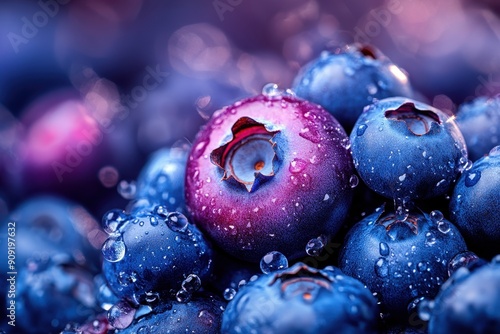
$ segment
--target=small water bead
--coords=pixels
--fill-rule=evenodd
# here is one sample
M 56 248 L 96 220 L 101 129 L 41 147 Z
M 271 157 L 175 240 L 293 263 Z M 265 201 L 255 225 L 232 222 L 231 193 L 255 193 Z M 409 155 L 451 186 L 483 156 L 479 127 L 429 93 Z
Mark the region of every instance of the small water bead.
M 178 212 L 172 212 L 167 215 L 166 219 L 166 223 L 167 225 L 172 231 L 177 232 L 185 232 L 187 229 L 189 221 L 188 220 L 182 213 Z
M 113 234 L 117 232 L 122 223 L 126 221 L 128 216 L 127 215 L 123 210 L 115 209 L 113 209 L 104 214 L 103 218 L 102 219 L 102 225 L 105 232 L 109 234 Z
M 425 299 L 421 301 L 420 301 L 418 305 L 418 314 L 420 318 L 424 321 L 429 321 L 430 318 L 434 307 L 434 301 L 430 301 Z
M 389 273 L 389 264 L 387 260 L 383 258 L 379 258 L 375 264 L 375 272 L 377 275 L 378 276 L 382 278 L 387 277 Z
M 121 261 L 124 257 L 126 253 L 126 247 L 121 237 L 110 237 L 104 243 L 101 250 L 105 260 L 109 262 L 117 262 Z
M 419 262 L 417 265 L 417 267 L 418 271 L 423 272 L 430 268 L 429 267 L 427 262 Z
M 477 171 L 467 173 L 465 179 L 465 186 L 467 187 L 471 187 L 477 184 L 481 177 L 481 172 L 477 170 Z
M 275 251 L 271 251 L 262 257 L 260 261 L 260 269 L 264 274 L 268 274 L 275 271 L 283 269 L 288 268 L 288 259 L 282 253 Z
M 365 132 L 367 128 L 367 125 L 365 124 L 361 124 L 363 125 L 359 125 L 356 132 L 357 136 L 362 136 Z
M 177 301 L 180 303 L 186 303 L 190 300 L 192 295 L 187 291 L 183 289 L 180 289 L 176 294 L 175 296 Z
M 149 304 L 150 305 L 154 305 L 160 302 L 160 296 L 158 292 L 148 291 L 150 292 L 146 292 L 143 298 L 145 303 Z
M 437 210 L 435 210 L 430 213 L 430 217 L 433 222 L 437 224 L 438 223 L 444 220 L 444 216 L 441 211 Z
M 107 315 L 109 323 L 115 328 L 120 329 L 124 329 L 128 327 L 133 321 L 136 311 L 136 309 L 131 306 L 127 301 L 121 301 L 116 304 L 108 311 Z
M 451 228 L 451 224 L 445 221 L 441 221 L 439 222 L 438 223 L 438 229 L 441 233 L 446 234 L 450 232 Z
M 431 246 L 435 244 L 437 240 L 436 241 L 436 237 L 430 232 L 427 232 L 425 236 L 426 236 L 425 243 L 427 246 Z
M 136 189 L 136 185 L 135 181 L 127 182 L 129 181 L 123 180 L 118 184 L 117 189 L 119 194 L 125 199 L 130 200 L 134 198 L 135 197 Z
M 387 243 L 383 242 L 382 241 L 379 245 L 379 254 L 382 256 L 388 256 L 390 253 L 390 249 Z
M 298 173 L 302 172 L 308 164 L 307 163 L 307 162 L 299 158 L 294 158 L 290 164 L 289 169 L 290 172 L 293 173 Z
M 190 274 L 182 283 L 181 285 L 182 289 L 186 290 L 187 292 L 192 293 L 200 289 L 201 285 L 201 280 L 198 276 L 194 274 Z
M 359 183 L 359 179 L 356 175 L 352 175 L 349 180 L 350 187 L 353 188 L 357 187 Z
M 466 267 L 470 264 L 476 261 L 480 260 L 480 258 L 473 252 L 469 251 L 465 251 L 458 254 L 451 259 L 448 264 L 448 275 L 450 276 L 456 272 L 459 268 Z
M 262 89 L 262 94 L 267 97 L 276 97 L 280 95 L 281 95 L 282 92 L 280 90 L 278 85 L 274 83 L 269 83 L 265 85 L 264 85 Z
M 230 301 L 234 298 L 236 294 L 236 290 L 232 288 L 226 288 L 223 294 L 224 299 L 228 301 Z
M 155 214 L 165 219 L 169 213 L 166 207 L 161 205 L 157 206 L 154 209 Z
M 153 216 L 152 217 L 151 216 L 149 220 L 150 220 L 151 227 L 152 226 L 157 226 L 159 222 L 157 217 Z
M 324 236 L 319 236 L 319 237 L 311 239 L 307 244 L 305 249 L 307 254 L 311 256 L 319 256 L 321 252 L 324 248 L 326 243 L 326 237 Z
M 238 284 L 238 290 L 240 289 L 247 284 L 247 281 L 243 279 L 244 280 L 241 280 Z

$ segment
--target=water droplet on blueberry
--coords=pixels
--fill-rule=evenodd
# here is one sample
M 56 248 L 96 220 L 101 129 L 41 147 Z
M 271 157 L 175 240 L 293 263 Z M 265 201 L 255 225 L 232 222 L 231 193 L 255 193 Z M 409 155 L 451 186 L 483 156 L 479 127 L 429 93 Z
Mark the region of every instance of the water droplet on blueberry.
M 124 257 L 126 253 L 126 249 L 125 244 L 121 238 L 122 237 L 109 237 L 105 242 L 102 247 L 102 252 L 104 259 L 110 262 L 116 262 L 121 261 Z
M 288 268 L 288 259 L 282 253 L 275 251 L 271 251 L 262 257 L 260 264 L 260 269 L 264 274 L 268 274 L 275 271 L 283 269 Z
M 367 125 L 366 124 L 362 124 L 360 125 L 359 125 L 356 132 L 357 136 L 362 136 L 365 132 L 367 128 Z
M 478 170 L 473 172 L 469 171 L 466 175 L 465 180 L 465 186 L 467 187 L 471 187 L 477 184 L 481 177 L 481 172 Z
M 167 216 L 165 221 L 167 225 L 172 231 L 177 232 L 184 232 L 187 230 L 188 224 L 188 220 L 182 213 L 178 212 L 172 212 L 167 215 Z
M 387 277 L 389 274 L 389 264 L 387 260 L 383 258 L 379 258 L 375 264 L 375 272 L 377 275 L 378 276 L 382 278 Z
M 387 243 L 383 242 L 382 241 L 379 245 L 379 252 L 381 256 L 388 256 L 390 252 L 390 249 Z

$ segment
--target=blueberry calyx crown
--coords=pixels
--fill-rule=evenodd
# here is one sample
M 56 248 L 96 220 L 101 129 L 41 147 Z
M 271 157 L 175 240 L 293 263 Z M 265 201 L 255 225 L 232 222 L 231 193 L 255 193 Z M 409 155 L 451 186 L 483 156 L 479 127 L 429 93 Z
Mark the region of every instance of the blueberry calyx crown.
M 220 168 L 224 171 L 222 180 L 234 179 L 240 184 L 244 185 L 249 193 L 254 191 L 258 185 L 263 183 L 274 175 L 274 161 L 276 156 L 275 145 L 277 144 L 272 141 L 273 137 L 281 131 L 268 131 L 264 125 L 248 117 L 242 117 L 235 122 L 231 129 L 233 137 L 229 142 L 212 151 L 210 157 L 212 163 Z
M 424 135 L 428 133 L 431 129 L 433 124 L 441 124 L 441 120 L 437 114 L 430 110 L 421 110 L 416 107 L 414 103 L 408 102 L 403 104 L 394 110 L 387 110 L 385 113 L 385 117 L 392 120 L 405 122 L 407 127 L 409 131 L 418 136 Z

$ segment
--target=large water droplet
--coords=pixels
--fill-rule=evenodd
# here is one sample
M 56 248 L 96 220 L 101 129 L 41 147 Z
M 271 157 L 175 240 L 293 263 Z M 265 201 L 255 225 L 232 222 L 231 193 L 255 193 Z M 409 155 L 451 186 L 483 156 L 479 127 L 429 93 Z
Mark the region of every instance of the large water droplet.
M 265 85 L 264 85 L 262 89 L 262 94 L 267 97 L 276 97 L 282 94 L 277 84 L 273 83 L 269 83 Z
M 104 243 L 101 250 L 105 260 L 109 262 L 116 262 L 120 261 L 124 258 L 126 251 L 125 243 L 123 241 L 121 237 L 116 238 L 114 237 L 110 237 Z
M 192 293 L 200 289 L 201 285 L 201 280 L 198 276 L 194 274 L 190 274 L 182 283 L 182 288 L 190 293 Z
M 137 310 L 131 306 L 127 301 L 121 301 L 116 304 L 108 311 L 107 315 L 109 323 L 115 328 L 120 329 L 124 329 L 128 327 L 133 322 L 134 316 Z
M 451 259 L 448 264 L 448 275 L 450 276 L 458 270 L 459 268 L 466 267 L 470 264 L 476 261 L 480 260 L 480 259 L 474 252 L 470 251 L 466 251 L 458 254 Z
M 379 258 L 375 264 L 375 272 L 377 275 L 378 276 L 382 278 L 387 277 L 389 273 L 389 264 L 387 260 L 383 258 Z
M 438 229 L 441 233 L 445 234 L 449 233 L 451 229 L 451 224 L 446 221 L 441 221 L 436 225 L 438 225 Z
M 357 133 L 356 131 L 357 136 L 362 136 L 365 132 L 367 128 L 367 125 L 365 124 L 361 124 L 363 125 L 359 125 L 357 129 Z
M 172 212 L 167 215 L 166 221 L 165 219 L 167 225 L 172 231 L 177 232 L 184 232 L 187 230 L 188 224 L 188 220 L 182 213 L 178 212 Z
M 467 173 L 465 179 L 465 183 L 466 187 L 471 187 L 477 184 L 481 177 L 481 173 L 478 169 L 477 171 Z
M 177 301 L 180 303 L 186 303 L 191 299 L 192 295 L 191 293 L 183 289 L 180 289 L 176 294 L 175 296 Z
M 383 242 L 382 241 L 379 245 L 379 252 L 381 256 L 388 256 L 390 253 L 390 249 L 387 243 Z
M 283 269 L 288 268 L 288 259 L 282 253 L 275 251 L 271 251 L 262 257 L 260 264 L 260 269 L 264 274 L 268 274 L 275 271 Z
M 198 159 L 199 158 L 204 154 L 206 146 L 208 145 L 209 141 L 210 140 L 204 140 L 197 143 L 192 152 L 192 156 L 194 160 Z
M 236 290 L 232 288 L 226 288 L 224 292 L 223 291 L 223 296 L 225 300 L 230 301 L 233 299 L 236 294 Z
M 117 189 L 119 194 L 125 199 L 130 200 L 134 198 L 135 197 L 136 189 L 136 185 L 135 181 L 128 182 L 125 180 L 123 180 L 118 184 Z
M 437 223 L 441 222 L 444 218 L 444 216 L 441 211 L 437 210 L 435 210 L 430 213 L 430 217 L 433 222 L 437 224 Z
M 312 239 L 307 243 L 306 248 L 306 253 L 311 256 L 319 256 L 321 252 L 325 246 L 326 242 L 326 237 L 324 236 L 320 236 Z
M 102 219 L 102 225 L 105 232 L 109 234 L 113 234 L 117 232 L 122 223 L 126 221 L 127 217 L 127 215 L 123 210 L 113 209 L 104 214 L 103 218 Z

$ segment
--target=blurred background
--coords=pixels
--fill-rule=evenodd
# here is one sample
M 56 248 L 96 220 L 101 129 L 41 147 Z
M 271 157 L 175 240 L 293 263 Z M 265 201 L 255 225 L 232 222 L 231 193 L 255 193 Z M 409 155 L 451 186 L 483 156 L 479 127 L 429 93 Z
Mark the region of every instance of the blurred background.
M 287 88 L 301 66 L 318 56 L 320 52 L 355 42 L 372 44 L 408 72 L 413 87 L 420 92 L 421 99 L 438 107 L 454 111 L 459 104 L 480 95 L 494 96 L 500 92 L 500 2 L 493 0 L 352 0 L 346 1 L 308 0 L 182 0 L 157 1 L 127 0 L 42 0 L 38 1 L 4 0 L 0 4 L 0 222 L 25 199 L 40 194 L 58 195 L 79 203 L 98 219 L 110 208 L 124 207 L 127 201 L 118 194 L 117 186 L 125 193 L 151 153 L 159 148 L 191 142 L 199 128 L 214 111 L 243 97 L 258 93 L 264 84 L 273 82 Z

